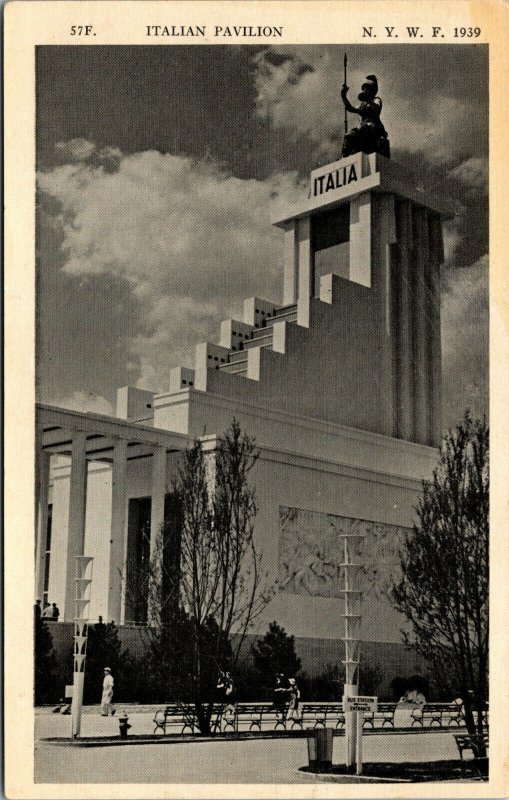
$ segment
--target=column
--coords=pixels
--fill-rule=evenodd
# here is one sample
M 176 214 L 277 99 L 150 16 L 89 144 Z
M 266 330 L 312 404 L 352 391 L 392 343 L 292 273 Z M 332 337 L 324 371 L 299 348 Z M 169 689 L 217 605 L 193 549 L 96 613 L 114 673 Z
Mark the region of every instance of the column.
M 114 444 L 112 474 L 112 502 L 108 595 L 108 612 L 107 621 L 121 622 L 122 604 L 122 588 L 125 578 L 126 540 L 126 477 L 127 455 L 127 441 L 123 439 L 117 439 Z
M 352 198 L 350 202 L 349 251 L 349 279 L 367 287 L 371 287 L 371 253 L 372 249 L 371 224 L 371 193 L 367 192 Z
M 64 620 L 68 621 L 73 620 L 75 616 L 76 570 L 76 556 L 84 555 L 86 496 L 87 474 L 86 445 L 86 432 L 78 431 L 73 433 L 71 461 L 69 500 L 67 548 L 66 559 L 66 574 Z
M 392 246 L 396 241 L 394 195 L 384 194 L 371 199 L 374 210 L 373 229 L 373 289 L 376 293 L 378 306 L 379 366 L 380 418 L 380 432 L 388 436 L 394 436 L 394 407 L 395 403 L 393 379 L 395 367 L 393 357 L 393 335 L 391 299 Z
M 36 436 L 36 474 L 35 478 L 36 484 L 36 551 L 35 574 L 35 597 L 42 600 L 44 588 L 45 565 L 47 545 L 48 511 L 50 463 L 50 453 L 42 450 L 40 439 Z
M 156 587 L 162 582 L 161 543 L 161 534 L 164 521 L 164 512 L 166 488 L 166 465 L 167 461 L 166 448 L 162 446 L 156 446 L 153 451 L 151 502 L 150 552 L 151 572 L 148 599 L 147 621 L 149 625 L 157 625 L 161 618 L 161 609 L 154 606 L 160 601 Z
M 402 438 L 408 441 L 412 439 L 412 356 L 411 333 L 411 290 L 412 229 L 411 202 L 402 199 L 398 204 L 398 243 L 400 276 L 399 274 L 400 285 L 399 320 L 398 318 L 400 355 L 399 364 L 400 430 Z
M 167 459 L 166 452 L 166 448 L 162 446 L 156 446 L 153 452 L 152 475 L 151 509 L 150 550 L 151 562 L 157 554 L 158 550 L 157 544 L 159 539 L 164 521 L 164 510 L 166 490 L 166 465 Z
M 297 234 L 296 239 L 298 270 L 298 298 L 297 320 L 298 324 L 309 327 L 310 306 L 310 298 L 314 294 L 313 279 L 313 258 L 311 246 L 311 220 L 309 216 L 297 220 Z
M 415 441 L 424 444 L 428 443 L 428 374 L 427 343 L 428 327 L 427 322 L 426 279 L 428 252 L 427 212 L 423 209 L 417 209 L 414 213 L 414 233 L 415 305 L 414 332 L 415 330 L 414 369 L 415 382 L 414 389 Z
M 442 369 L 441 336 L 440 282 L 440 267 L 444 262 L 442 224 L 439 215 L 430 217 L 430 243 L 431 265 L 430 283 L 431 297 L 431 340 L 430 344 L 431 370 L 431 418 L 430 443 L 435 446 L 440 446 L 442 438 Z
M 283 297 L 283 305 L 291 305 L 295 303 L 297 298 L 297 259 L 296 236 L 296 221 L 292 220 L 284 224 L 284 274 Z

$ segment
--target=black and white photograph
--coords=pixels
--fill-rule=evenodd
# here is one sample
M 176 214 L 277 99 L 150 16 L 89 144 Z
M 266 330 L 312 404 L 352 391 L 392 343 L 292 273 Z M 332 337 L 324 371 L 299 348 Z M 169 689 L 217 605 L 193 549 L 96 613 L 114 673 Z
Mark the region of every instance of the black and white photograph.
M 10 797 L 61 797 L 72 783 L 83 797 L 109 797 L 108 784 L 152 786 L 175 786 L 164 795 L 212 796 L 219 785 L 227 797 L 243 784 L 272 798 L 293 785 L 318 797 L 336 784 L 355 784 L 355 797 L 382 787 L 416 796 L 427 786 L 434 796 L 499 796 L 490 767 L 490 725 L 504 725 L 491 696 L 490 663 L 490 386 L 490 121 L 497 115 L 508 73 L 500 70 L 500 94 L 490 97 L 491 45 L 482 27 L 459 15 L 435 26 L 369 24 L 369 13 L 352 20 L 356 41 L 331 26 L 329 39 L 295 44 L 285 36 L 284 14 L 271 2 L 258 4 L 260 24 L 246 24 L 231 3 L 230 23 L 214 23 L 213 4 L 199 25 L 167 3 L 135 32 L 140 42 L 110 44 L 87 13 L 74 14 L 67 41 L 36 43 L 33 52 L 34 131 L 33 228 L 34 433 L 32 442 L 35 512 L 22 546 L 33 559 L 24 597 L 33 610 L 31 792 Z M 500 770 L 508 752 L 495 751 L 491 769 Z M 302 27 L 314 9 L 302 5 Z

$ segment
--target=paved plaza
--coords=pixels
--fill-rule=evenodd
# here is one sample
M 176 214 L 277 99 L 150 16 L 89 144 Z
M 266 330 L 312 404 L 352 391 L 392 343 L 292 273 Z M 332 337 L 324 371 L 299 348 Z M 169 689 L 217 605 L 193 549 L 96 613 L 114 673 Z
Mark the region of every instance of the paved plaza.
M 70 717 L 37 710 L 36 717 L 35 781 L 42 783 L 118 783 L 120 775 L 123 783 L 308 783 L 313 779 L 298 769 L 307 765 L 307 744 L 305 738 L 283 738 L 236 740 L 199 741 L 191 737 L 162 743 L 100 745 L 91 747 L 56 745 L 43 740 L 49 737 L 65 737 L 70 735 Z M 386 733 L 365 735 L 363 742 L 364 762 L 421 762 L 459 758 L 451 730 L 419 733 Z M 118 721 L 116 717 L 100 718 L 98 709 L 87 709 L 82 718 L 82 735 L 98 737 L 118 735 Z M 130 735 L 145 735 L 152 732 L 154 709 L 134 712 L 129 709 Z M 334 737 L 333 763 L 344 762 L 345 737 Z

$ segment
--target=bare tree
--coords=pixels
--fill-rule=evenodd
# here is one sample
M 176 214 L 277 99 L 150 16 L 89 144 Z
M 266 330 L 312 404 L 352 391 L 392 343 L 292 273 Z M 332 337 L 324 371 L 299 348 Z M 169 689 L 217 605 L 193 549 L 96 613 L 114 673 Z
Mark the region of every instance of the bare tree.
M 485 420 L 473 421 L 468 411 L 462 423 L 445 437 L 438 466 L 431 482 L 424 482 L 422 496 L 417 509 L 417 522 L 401 556 L 402 579 L 392 589 L 397 608 L 403 612 L 412 625 L 413 635 L 406 637 L 432 664 L 438 674 L 452 676 L 463 697 L 466 723 L 470 733 L 483 733 L 483 716 L 488 695 L 489 578 L 489 432 Z
M 145 584 L 150 612 L 150 624 L 141 632 L 148 640 L 152 676 L 160 682 L 161 689 L 170 692 L 182 702 L 192 702 L 200 731 L 210 733 L 217 675 L 222 669 L 235 670 L 247 631 L 270 599 L 271 593 L 261 588 L 260 555 L 256 549 L 253 533 L 257 509 L 254 489 L 249 484 L 249 475 L 258 457 L 254 441 L 243 432 L 235 419 L 230 428 L 219 440 L 215 449 L 206 453 L 201 442 L 197 441 L 185 452 L 173 485 L 174 509 L 172 534 L 168 520 L 158 538 L 146 576 Z

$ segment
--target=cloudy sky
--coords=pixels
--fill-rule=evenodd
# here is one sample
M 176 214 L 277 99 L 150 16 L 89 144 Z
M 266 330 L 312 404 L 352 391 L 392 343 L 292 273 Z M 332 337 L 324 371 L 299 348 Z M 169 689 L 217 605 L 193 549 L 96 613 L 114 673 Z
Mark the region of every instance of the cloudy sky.
M 38 313 L 38 388 L 41 401 L 72 408 L 112 413 L 117 387 L 128 384 L 163 391 L 172 365 L 191 365 L 196 342 L 217 339 L 220 320 L 239 315 L 243 297 L 255 295 L 280 301 L 282 293 L 282 234 L 269 225 L 269 200 L 274 191 L 295 197 L 304 190 L 308 171 L 340 156 L 343 114 L 340 98 L 344 46 L 276 47 L 272 48 L 207 46 L 41 47 L 37 54 L 37 142 L 38 178 L 37 271 Z M 420 181 L 448 194 L 456 209 L 456 218 L 446 229 L 446 264 L 443 271 L 444 424 L 455 425 L 467 405 L 477 414 L 487 410 L 488 285 L 487 150 L 487 48 L 473 45 L 348 46 L 349 84 L 354 98 L 366 74 L 376 72 L 384 104 L 383 119 L 391 140 L 392 158 L 412 168 Z

